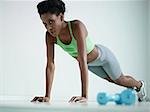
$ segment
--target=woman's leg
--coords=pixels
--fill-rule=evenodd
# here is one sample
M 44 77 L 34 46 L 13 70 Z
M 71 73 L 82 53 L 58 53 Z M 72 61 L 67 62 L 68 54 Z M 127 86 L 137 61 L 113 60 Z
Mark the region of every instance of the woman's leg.
M 146 100 L 147 95 L 144 81 L 138 81 L 133 78 L 134 77 L 121 75 L 120 77 L 115 80 L 112 80 L 109 76 L 104 79 L 108 80 L 110 82 L 115 83 L 115 84 L 129 88 L 135 89 L 137 93 L 138 98 L 138 102 L 139 100 L 140 102 Z
M 114 80 L 112 80 L 109 76 L 104 79 L 108 80 L 110 82 L 114 83 L 118 85 L 123 86 L 128 88 L 132 88 L 136 87 L 136 90 L 139 91 L 142 85 L 141 81 L 138 81 L 133 78 L 134 77 L 129 76 L 125 76 L 122 74 L 118 79 Z
M 104 67 L 98 66 L 89 66 L 88 69 L 95 74 L 100 77 L 107 80 L 108 81 L 112 83 L 114 83 L 118 85 L 130 88 L 132 88 L 136 87 L 137 89 L 138 90 L 139 90 L 141 86 L 141 82 L 140 81 L 136 81 L 133 77 L 129 76 L 126 76 L 122 75 L 118 78 L 115 80 L 111 79 L 108 75 L 103 68 Z
M 115 84 L 129 88 L 133 88 L 137 91 L 138 95 L 138 97 L 141 101 L 145 99 L 146 95 L 145 85 L 144 81 L 138 81 L 134 79 L 134 78 L 130 76 L 126 76 L 123 74 L 118 61 L 113 53 L 107 48 L 101 45 L 97 45 L 97 47 L 101 53 L 101 54 L 100 58 L 94 61 L 93 64 L 95 66 L 90 67 L 89 65 L 89 70 L 96 74 L 97 75 L 109 81 L 110 82 L 115 83 Z M 100 67 L 98 66 L 96 65 L 100 65 Z
M 129 76 L 125 76 L 122 72 L 120 65 L 117 59 L 113 53 L 107 48 L 103 46 L 99 46 L 102 52 L 103 60 L 104 58 L 104 64 L 103 62 L 102 67 L 106 73 L 107 73 L 108 77 L 104 78 L 110 82 L 112 82 L 119 85 L 129 88 L 134 88 L 135 86 L 138 90 L 140 88 L 142 84 L 141 83 L 141 82 L 134 79 L 133 77 Z

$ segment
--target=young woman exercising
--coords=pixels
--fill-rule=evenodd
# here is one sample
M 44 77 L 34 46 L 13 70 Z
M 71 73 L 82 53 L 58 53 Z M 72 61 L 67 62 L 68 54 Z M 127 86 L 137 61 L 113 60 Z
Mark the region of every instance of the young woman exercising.
M 145 85 L 144 81 L 138 81 L 134 79 L 134 78 L 130 76 L 126 76 L 121 70 L 120 66 L 116 58 L 112 52 L 106 47 L 102 45 L 98 44 L 94 44 L 92 41 L 92 37 L 89 37 L 89 35 L 86 27 L 80 20 L 64 21 L 65 6 L 64 2 L 60 0 L 46 0 L 41 2 L 37 5 L 38 12 L 42 21 L 45 26 L 46 30 L 45 36 L 47 49 L 47 56 L 46 77 L 46 91 L 45 96 L 41 97 L 36 96 L 38 97 L 33 98 L 32 102 L 36 101 L 45 102 L 49 102 L 50 100 L 51 91 L 54 75 L 55 66 L 54 59 L 54 50 L 55 44 L 60 46 L 61 47 L 74 58 L 78 61 L 80 69 L 81 78 L 82 92 L 81 96 L 74 96 L 68 101 L 71 102 L 86 102 L 88 98 L 88 70 L 89 70 L 98 76 L 109 81 L 118 85 L 126 87 L 135 89 L 137 92 L 138 97 L 139 101 L 143 101 L 144 100 L 146 96 Z

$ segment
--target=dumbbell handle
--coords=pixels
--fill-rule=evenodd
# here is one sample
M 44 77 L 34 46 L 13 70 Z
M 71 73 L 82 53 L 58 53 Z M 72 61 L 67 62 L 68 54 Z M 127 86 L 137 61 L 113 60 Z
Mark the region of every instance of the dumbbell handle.
M 120 99 L 120 95 L 118 94 L 114 94 L 116 95 L 107 95 L 108 100 L 111 101 L 119 101 Z

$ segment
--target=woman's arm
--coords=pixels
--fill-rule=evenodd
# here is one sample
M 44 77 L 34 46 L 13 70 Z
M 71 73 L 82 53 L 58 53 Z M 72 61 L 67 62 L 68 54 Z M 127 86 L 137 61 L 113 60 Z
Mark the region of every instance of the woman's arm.
M 52 36 L 51 38 L 51 36 L 47 31 L 46 33 L 46 40 L 47 54 L 47 58 L 46 73 L 46 90 L 45 97 L 49 97 L 50 98 L 51 91 L 53 80 L 55 68 L 54 59 L 54 40 Z
M 46 33 L 46 39 L 45 37 L 46 41 L 47 57 L 46 74 L 46 89 L 45 96 L 40 97 L 38 96 L 34 97 L 32 101 L 31 102 L 39 101 L 40 102 L 49 102 L 50 98 L 51 91 L 53 80 L 55 68 L 54 59 L 54 45 L 55 39 L 52 37 L 51 36 L 47 31 Z
M 87 99 L 88 97 L 88 74 L 87 59 L 86 44 L 86 40 L 87 32 L 86 28 L 83 23 L 82 23 L 79 21 L 75 21 L 75 22 L 74 26 L 76 30 L 74 32 L 74 36 L 77 38 L 75 38 L 77 41 L 78 53 L 78 57 L 77 57 L 79 64 L 80 69 L 81 79 L 82 92 L 81 97 L 72 98 L 70 101 L 70 102 L 74 102 L 82 100 L 85 98 Z

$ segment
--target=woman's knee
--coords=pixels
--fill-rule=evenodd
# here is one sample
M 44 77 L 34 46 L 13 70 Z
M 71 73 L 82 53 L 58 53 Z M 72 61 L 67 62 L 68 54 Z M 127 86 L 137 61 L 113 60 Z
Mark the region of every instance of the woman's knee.
M 123 75 L 120 76 L 120 77 L 113 81 L 116 82 L 114 83 L 121 84 L 126 82 L 126 77 Z
M 128 78 L 122 74 L 119 76 L 120 77 L 114 80 L 109 77 L 109 76 L 105 78 L 107 81 L 118 84 L 122 84 L 126 82 L 127 82 Z

